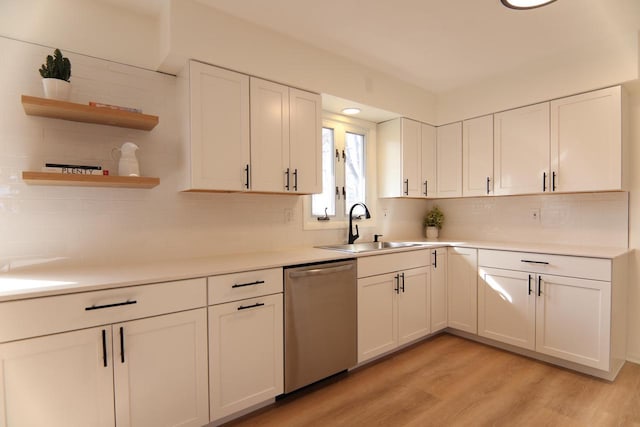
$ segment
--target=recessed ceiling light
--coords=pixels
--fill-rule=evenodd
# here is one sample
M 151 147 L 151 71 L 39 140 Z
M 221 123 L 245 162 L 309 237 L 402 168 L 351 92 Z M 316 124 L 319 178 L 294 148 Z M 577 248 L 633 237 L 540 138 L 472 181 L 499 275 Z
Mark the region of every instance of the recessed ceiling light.
M 513 9 L 517 9 L 522 10 L 527 9 L 531 9 L 544 6 L 551 3 L 555 2 L 557 0 L 501 0 L 502 4 L 507 7 Z
M 344 114 L 350 115 L 354 115 L 357 114 L 361 112 L 361 110 L 360 108 L 352 107 L 348 107 L 350 108 L 345 108 L 340 111 Z

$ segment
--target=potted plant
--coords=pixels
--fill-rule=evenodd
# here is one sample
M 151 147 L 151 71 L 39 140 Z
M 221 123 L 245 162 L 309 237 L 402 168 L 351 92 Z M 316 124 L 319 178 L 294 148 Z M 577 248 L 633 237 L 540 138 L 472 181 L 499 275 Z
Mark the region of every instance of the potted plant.
M 441 229 L 444 222 L 444 215 L 440 209 L 436 205 L 424 216 L 423 224 L 426 230 L 426 235 L 427 239 L 437 239 L 439 234 L 439 229 Z
M 66 101 L 69 99 L 71 87 L 70 87 L 71 65 L 70 60 L 64 57 L 59 49 L 55 48 L 54 55 L 48 55 L 45 62 L 39 70 L 43 80 L 44 93 L 46 98 Z

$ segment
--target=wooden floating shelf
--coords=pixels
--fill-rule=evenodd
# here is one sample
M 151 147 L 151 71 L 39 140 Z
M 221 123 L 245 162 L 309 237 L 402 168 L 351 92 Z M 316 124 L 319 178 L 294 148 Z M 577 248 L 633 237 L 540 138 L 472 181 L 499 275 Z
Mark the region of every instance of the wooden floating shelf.
M 155 177 L 138 177 L 102 175 L 66 174 L 59 173 L 28 171 L 22 171 L 22 177 L 23 181 L 32 185 L 69 186 L 98 187 L 138 188 L 147 189 L 155 187 L 160 184 L 160 179 Z
M 60 119 L 72 121 L 107 125 L 148 131 L 153 129 L 159 122 L 158 116 L 113 109 L 101 107 L 97 107 L 69 102 L 22 95 L 22 103 L 24 110 L 27 115 L 37 116 Z

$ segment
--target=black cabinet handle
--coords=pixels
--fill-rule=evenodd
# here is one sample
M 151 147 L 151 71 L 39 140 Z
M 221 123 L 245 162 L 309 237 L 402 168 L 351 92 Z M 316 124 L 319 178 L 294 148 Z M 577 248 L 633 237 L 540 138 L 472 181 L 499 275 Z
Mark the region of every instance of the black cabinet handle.
M 554 170 L 552 173 L 552 185 L 551 187 L 554 192 L 556 191 L 556 173 Z
M 405 293 L 405 273 L 401 273 L 400 275 L 402 279 L 402 288 L 401 288 L 403 293 Z
M 426 179 L 424 183 L 425 189 L 425 191 L 424 194 L 426 198 L 428 195 L 428 182 Z
M 404 191 L 404 195 L 408 195 L 408 189 L 409 185 L 408 184 L 409 180 L 407 178 L 405 181 L 404 179 L 404 184 L 405 188 Z
M 246 180 L 245 185 L 244 185 L 246 189 L 249 189 L 249 183 L 250 179 L 249 170 L 249 164 L 247 164 L 245 168 L 244 168 Z
M 530 273 L 528 276 L 528 295 L 531 295 L 532 291 L 531 284 L 532 275 Z
M 396 274 L 395 277 L 396 286 L 395 286 L 394 290 L 398 295 L 399 293 L 399 280 L 400 275 L 398 274 Z
M 486 194 L 489 195 L 490 193 L 490 177 L 487 177 L 486 180 Z
M 121 363 L 125 363 L 125 353 L 124 340 L 124 336 L 123 327 L 120 327 L 119 330 L 120 337 L 120 341 L 121 353 L 120 351 L 121 359 Z
M 539 274 L 538 279 L 538 296 L 541 296 L 541 284 L 542 278 Z
M 266 282 L 262 280 L 257 280 L 259 281 L 249 282 L 250 283 L 236 284 L 232 285 L 232 288 L 237 288 L 256 285 L 263 284 Z
M 237 308 L 238 312 L 240 310 L 243 310 L 263 306 L 266 304 L 262 303 L 255 303 L 255 304 L 247 306 L 242 306 L 242 305 Z
M 103 329 L 102 332 L 102 346 L 103 362 L 103 366 L 106 367 L 108 366 L 107 361 L 107 356 L 106 337 L 106 330 Z
M 95 304 L 89 307 L 85 307 L 85 310 L 88 311 L 102 309 L 115 307 L 129 305 L 135 304 L 138 302 L 135 300 L 128 300 L 124 302 L 110 304 L 102 305 L 95 305 Z
M 293 173 L 294 179 L 294 184 L 293 189 L 294 191 L 298 191 L 298 170 L 296 169 L 295 168 Z
M 434 250 L 433 253 L 434 257 L 434 261 L 433 266 L 435 268 L 437 268 L 437 250 Z
M 543 172 L 543 192 L 546 192 L 546 174 L 547 176 L 546 172 Z
M 538 264 L 545 265 L 549 265 L 549 262 L 539 261 L 523 259 L 521 259 L 521 262 L 526 263 Z
M 286 181 L 285 188 L 288 192 L 290 189 L 290 170 L 288 167 L 285 172 L 286 177 Z

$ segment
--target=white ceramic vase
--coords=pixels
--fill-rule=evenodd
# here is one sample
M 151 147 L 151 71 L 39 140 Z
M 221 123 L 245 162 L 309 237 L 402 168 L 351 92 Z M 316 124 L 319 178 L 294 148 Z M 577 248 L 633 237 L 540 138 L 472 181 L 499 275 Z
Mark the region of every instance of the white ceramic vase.
M 45 98 L 49 99 L 53 99 L 63 101 L 67 101 L 70 99 L 71 89 L 71 83 L 67 81 L 59 79 L 51 78 L 42 78 L 43 85 Z
M 437 240 L 439 235 L 439 230 L 437 227 L 431 226 L 427 226 L 426 229 L 426 236 L 427 240 Z

